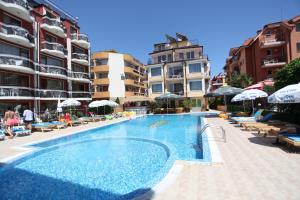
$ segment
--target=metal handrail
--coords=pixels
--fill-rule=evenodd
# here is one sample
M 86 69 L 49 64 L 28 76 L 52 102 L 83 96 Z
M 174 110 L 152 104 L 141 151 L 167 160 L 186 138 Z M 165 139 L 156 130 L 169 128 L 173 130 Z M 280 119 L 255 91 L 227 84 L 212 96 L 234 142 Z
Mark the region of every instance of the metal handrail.
M 201 134 L 209 127 L 214 127 L 220 129 L 221 129 L 222 133 L 222 137 L 225 143 L 226 143 L 227 139 L 226 138 L 226 134 L 224 128 L 222 126 L 214 124 L 205 124 L 200 131 L 199 134 Z

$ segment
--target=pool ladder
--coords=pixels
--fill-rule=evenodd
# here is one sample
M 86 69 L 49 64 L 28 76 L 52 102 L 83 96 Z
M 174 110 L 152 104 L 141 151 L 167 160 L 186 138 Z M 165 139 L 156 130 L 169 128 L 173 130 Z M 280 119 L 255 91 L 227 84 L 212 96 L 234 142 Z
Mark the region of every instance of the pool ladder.
M 226 144 L 226 134 L 224 128 L 222 126 L 214 124 L 205 124 L 200 131 L 199 134 L 202 134 L 208 127 L 212 127 L 220 129 L 222 133 L 222 138 Z

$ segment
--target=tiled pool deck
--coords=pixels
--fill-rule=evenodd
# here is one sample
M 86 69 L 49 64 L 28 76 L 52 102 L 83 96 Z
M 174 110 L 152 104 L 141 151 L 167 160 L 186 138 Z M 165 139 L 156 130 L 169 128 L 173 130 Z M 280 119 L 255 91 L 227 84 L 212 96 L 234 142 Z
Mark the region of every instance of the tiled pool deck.
M 210 140 L 214 140 L 220 152 L 223 162 L 212 165 L 202 165 L 197 163 L 181 161 L 176 161 L 167 177 L 162 182 L 155 187 L 153 192 L 143 196 L 137 199 L 186 199 L 190 200 L 197 199 L 279 199 L 300 199 L 300 154 L 286 152 L 284 149 L 271 145 L 275 138 L 268 138 L 258 137 L 248 132 L 242 131 L 226 121 L 218 118 L 207 118 L 207 123 L 214 123 L 225 127 L 227 138 L 227 143 L 224 143 L 220 138 L 219 130 L 212 129 L 214 137 Z M 0 162 L 24 152 L 25 151 L 16 147 L 33 142 L 68 135 L 75 132 L 104 125 L 118 121 L 126 120 L 125 118 L 112 121 L 95 123 L 90 123 L 86 125 L 45 133 L 36 133 L 29 137 L 24 137 L 0 142 Z

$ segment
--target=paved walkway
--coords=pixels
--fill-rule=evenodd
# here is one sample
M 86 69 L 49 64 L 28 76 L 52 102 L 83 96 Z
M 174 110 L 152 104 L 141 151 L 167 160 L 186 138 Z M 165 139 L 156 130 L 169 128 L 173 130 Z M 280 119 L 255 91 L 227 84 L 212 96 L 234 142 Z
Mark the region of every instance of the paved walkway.
M 218 165 L 212 166 L 207 165 L 191 164 L 181 161 L 176 162 L 177 167 L 181 168 L 175 180 L 166 188 L 158 192 L 151 195 L 153 199 L 163 200 L 171 199 L 190 200 L 207 199 L 211 200 L 216 199 L 235 199 L 239 200 L 246 199 L 271 199 L 273 200 L 278 199 L 282 200 L 291 199 L 300 200 L 300 154 L 286 152 L 284 149 L 271 145 L 275 138 L 267 138 L 259 137 L 235 127 L 227 121 L 217 118 L 208 118 L 208 123 L 215 123 L 221 125 L 225 128 L 227 136 L 227 143 L 216 142 L 224 162 Z M 219 137 L 217 129 L 214 134 Z
M 177 161 L 173 167 L 175 169 L 171 178 L 165 186 L 154 192 L 139 199 L 144 199 L 173 200 L 178 199 L 182 200 L 215 199 L 236 199 L 240 200 L 245 199 L 281 199 L 291 199 L 300 200 L 300 154 L 290 153 L 276 146 L 272 146 L 273 138 L 269 138 L 257 137 L 249 132 L 245 132 L 224 120 L 217 118 L 208 118 L 208 123 L 217 123 L 225 128 L 227 136 L 227 143 L 217 141 L 217 145 L 223 159 L 223 163 L 216 165 L 202 165 L 181 161 Z M 14 148 L 15 146 L 45 139 L 58 137 L 66 135 L 89 128 L 98 127 L 116 121 L 105 121 L 107 122 L 90 123 L 86 125 L 45 133 L 34 133 L 32 136 L 13 139 L 0 142 L 0 161 L 8 157 L 19 154 L 24 151 Z M 214 135 L 217 137 L 218 130 L 214 130 Z M 117 119 L 120 121 L 125 119 Z

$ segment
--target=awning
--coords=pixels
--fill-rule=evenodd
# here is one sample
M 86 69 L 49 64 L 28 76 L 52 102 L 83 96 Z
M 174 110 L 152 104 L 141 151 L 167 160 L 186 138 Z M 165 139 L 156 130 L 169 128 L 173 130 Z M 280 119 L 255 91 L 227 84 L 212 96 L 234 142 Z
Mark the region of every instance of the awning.
M 256 84 L 250 86 L 244 89 L 248 90 L 251 89 L 256 89 L 263 90 L 264 88 L 264 86 L 273 86 L 274 84 L 275 83 L 271 80 L 266 80 L 262 81 Z

